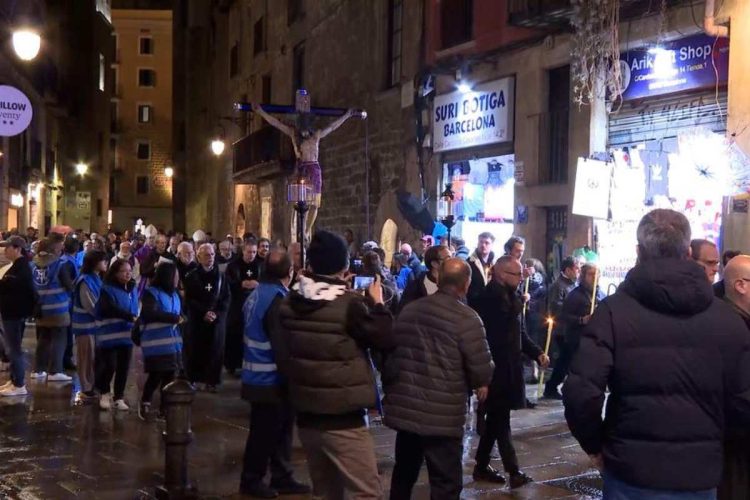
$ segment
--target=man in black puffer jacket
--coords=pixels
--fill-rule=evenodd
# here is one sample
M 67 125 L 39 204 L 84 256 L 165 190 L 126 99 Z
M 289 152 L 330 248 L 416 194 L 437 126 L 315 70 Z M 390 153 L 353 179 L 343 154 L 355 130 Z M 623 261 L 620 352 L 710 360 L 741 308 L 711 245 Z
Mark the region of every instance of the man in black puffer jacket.
M 573 434 L 604 475 L 604 497 L 613 500 L 639 498 L 714 499 L 722 470 L 722 440 L 727 410 L 738 416 L 746 425 L 750 422 L 750 343 L 743 321 L 724 303 L 714 299 L 712 290 L 701 267 L 689 259 L 690 224 L 683 214 L 658 208 L 643 217 L 637 231 L 639 261 L 615 294 L 601 302 L 583 334 L 579 349 L 563 391 L 566 418 Z M 607 386 L 611 390 L 603 422 L 602 409 Z
M 368 350 L 393 348 L 392 317 L 384 305 L 381 283 L 378 276 L 364 296 L 349 289 L 344 278 L 350 264 L 347 245 L 343 238 L 327 231 L 317 231 L 313 237 L 308 250 L 308 261 L 311 271 L 300 275 L 288 296 L 270 311 L 269 331 L 278 371 L 287 378 L 289 400 L 297 414 L 299 436 L 308 459 L 308 464 L 316 495 L 326 498 L 380 498 L 382 494 L 372 438 L 365 424 L 365 412 L 376 405 L 377 393 L 372 363 Z

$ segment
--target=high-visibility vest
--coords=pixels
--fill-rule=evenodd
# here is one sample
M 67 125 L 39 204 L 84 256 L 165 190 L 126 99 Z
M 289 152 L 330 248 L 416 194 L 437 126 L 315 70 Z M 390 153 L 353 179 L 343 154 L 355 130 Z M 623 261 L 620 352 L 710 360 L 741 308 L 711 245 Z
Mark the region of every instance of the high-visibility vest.
M 92 335 L 96 334 L 99 324 L 95 310 L 93 314 L 84 309 L 81 299 L 81 284 L 85 284 L 93 296 L 94 300 L 94 305 L 98 301 L 102 287 L 102 281 L 99 275 L 95 273 L 83 274 L 76 279 L 73 297 L 72 324 L 73 334 L 77 336 L 86 335 Z
M 160 322 L 154 322 L 152 323 L 144 323 L 141 335 L 141 346 L 144 357 L 148 357 L 175 354 L 182 352 L 182 338 L 177 324 L 164 323 Z M 144 291 L 155 297 L 159 308 L 163 312 L 176 315 L 179 315 L 181 311 L 181 302 L 177 290 L 170 294 L 157 287 L 149 287 Z
M 100 326 L 96 335 L 96 347 L 109 348 L 121 346 L 132 346 L 132 341 L 131 336 L 134 323 L 118 318 L 105 318 L 100 316 Z M 135 316 L 138 314 L 138 293 L 135 287 L 130 292 L 121 287 L 105 284 L 102 288 L 100 299 L 105 294 L 111 299 L 115 305 L 124 310 L 129 311 Z
M 244 385 L 263 386 L 273 386 L 279 384 L 279 377 L 275 357 L 268 335 L 263 325 L 263 319 L 276 297 L 285 297 L 288 290 L 279 284 L 269 283 L 261 283 L 246 300 L 243 307 L 244 339 L 244 354 L 241 378 Z
M 39 297 L 40 313 L 40 318 L 45 318 L 55 316 L 66 315 L 69 313 L 70 301 L 70 294 L 63 287 L 58 276 L 63 263 L 60 259 L 56 259 L 47 266 L 43 267 L 39 266 L 32 261 L 30 265 L 31 267 L 34 284 Z

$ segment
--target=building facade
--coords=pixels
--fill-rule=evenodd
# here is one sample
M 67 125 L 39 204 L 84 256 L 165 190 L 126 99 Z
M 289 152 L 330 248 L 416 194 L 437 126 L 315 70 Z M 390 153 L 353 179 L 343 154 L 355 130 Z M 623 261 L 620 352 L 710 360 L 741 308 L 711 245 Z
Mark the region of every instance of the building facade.
M 16 88 L 29 99 L 33 116 L 28 127 L 20 133 L 0 138 L 2 145 L 2 174 L 0 194 L 0 226 L 4 229 L 35 227 L 45 234 L 53 225 L 66 224 L 89 231 L 105 229 L 107 220 L 109 163 L 110 159 L 109 132 L 109 100 L 112 83 L 108 69 L 114 57 L 114 49 L 108 1 L 87 0 L 63 5 L 58 2 L 26 2 L 19 8 L 16 2 L 1 2 L 0 7 L 5 9 L 3 19 L 10 31 L 19 11 L 43 34 L 39 54 L 31 61 L 23 62 L 18 59 L 8 44 L 0 50 L 1 84 Z
M 415 137 L 415 83 L 422 64 L 421 26 L 424 12 L 421 3 L 379 0 L 370 2 L 273 2 L 251 1 L 218 2 L 212 7 L 204 2 L 183 2 L 174 17 L 183 23 L 175 40 L 183 39 L 179 66 L 204 68 L 201 74 L 187 76 L 185 94 L 174 110 L 185 112 L 176 126 L 186 132 L 176 155 L 178 170 L 186 169 L 186 230 L 209 229 L 216 235 L 252 233 L 289 242 L 292 238 L 292 208 L 286 200 L 288 178 L 295 173 L 291 141 L 250 114 L 233 113 L 233 103 L 240 101 L 294 106 L 294 91 L 303 87 L 311 94 L 313 107 L 354 108 L 367 110 L 367 120 L 352 119 L 322 141 L 320 151 L 324 189 L 315 227 L 340 231 L 351 228 L 361 243 L 368 239 L 387 240 L 393 249 L 399 240 L 412 241 L 420 232 L 398 208 L 398 198 L 421 205 L 422 196 Z M 214 156 L 209 148 L 210 139 L 222 136 L 228 145 L 222 156 Z M 425 185 L 437 185 L 435 175 L 426 173 Z M 331 119 L 317 118 L 315 127 L 325 127 Z M 278 115 L 292 124 L 294 117 Z M 175 97 L 184 90 L 175 88 Z
M 172 169 L 172 119 L 172 10 L 114 9 L 113 17 L 116 39 L 116 60 L 113 66 L 115 75 L 115 92 L 111 103 L 113 143 L 115 154 L 110 184 L 112 192 L 112 228 L 133 230 L 136 226 L 152 224 L 164 230 L 172 229 Z
M 436 80 L 430 127 L 434 169 L 440 171 L 440 186 L 452 183 L 456 194 L 459 223 L 454 231 L 470 240 L 480 231 L 489 230 L 502 239 L 513 233 L 527 238 L 527 255 L 546 261 L 548 270 L 556 273 L 561 259 L 577 250 L 596 249 L 603 269 L 602 284 L 616 286 L 635 261 L 635 227 L 644 212 L 659 206 L 683 211 L 692 222 L 694 237 L 732 240 L 731 215 L 722 188 L 705 180 L 713 173 L 728 170 L 741 122 L 748 116 L 738 110 L 748 99 L 736 74 L 747 70 L 747 62 L 735 55 L 734 26 L 730 38 L 705 33 L 702 14 L 696 23 L 696 7 L 677 1 L 661 12 L 646 2 L 622 2 L 618 27 L 622 93 L 618 100 L 601 91 L 586 105 L 575 103 L 575 49 L 569 28 L 575 13 L 569 1 L 554 0 L 544 2 L 473 0 L 430 0 L 427 15 L 428 64 Z M 589 173 L 607 172 L 600 178 L 603 191 L 580 189 L 581 180 L 596 181 Z M 493 110 L 493 97 L 503 92 L 506 101 Z M 734 4 L 724 6 L 727 16 L 742 9 Z M 582 158 L 605 160 L 595 164 L 579 166 Z M 735 238 L 726 248 L 747 246 Z

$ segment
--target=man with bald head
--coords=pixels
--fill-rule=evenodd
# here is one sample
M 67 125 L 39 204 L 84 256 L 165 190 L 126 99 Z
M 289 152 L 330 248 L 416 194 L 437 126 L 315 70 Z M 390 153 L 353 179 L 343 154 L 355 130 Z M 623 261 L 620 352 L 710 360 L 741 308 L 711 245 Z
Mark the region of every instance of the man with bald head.
M 493 268 L 492 279 L 473 303 L 484 324 L 495 367 L 494 373 L 487 400 L 484 406 L 486 421 L 476 453 L 476 464 L 473 475 L 475 480 L 499 483 L 505 483 L 505 478 L 490 465 L 490 454 L 496 442 L 506 471 L 509 475 L 511 488 L 516 488 L 531 482 L 531 478 L 521 471 L 511 438 L 510 421 L 511 410 L 526 408 L 522 353 L 546 369 L 550 360 L 529 337 L 525 331 L 522 319 L 523 301 L 518 289 L 523 277 L 522 263 L 513 256 L 506 255 L 499 258 Z
M 464 304 L 471 280 L 471 269 L 465 260 L 450 257 L 440 265 L 437 293 L 409 303 L 400 314 L 395 327 L 396 347 L 388 357 L 383 376 L 385 392 L 385 424 L 397 431 L 395 451 L 395 465 L 392 477 L 390 499 L 409 499 L 423 462 L 427 462 L 432 498 L 459 499 L 462 488 L 462 446 L 467 398 L 467 387 L 475 390 L 480 401 L 485 399 L 493 368 L 491 357 L 481 320 L 473 310 Z
M 718 496 L 719 500 L 741 498 L 746 498 L 750 491 L 750 479 L 747 472 L 750 468 L 750 439 L 746 431 L 742 427 L 741 422 L 735 422 L 730 418 L 724 441 L 724 462 L 722 482 L 718 489 Z M 724 299 L 729 302 L 748 328 L 748 333 L 750 337 L 750 255 L 734 255 L 724 266 Z
M 191 382 L 199 384 L 199 388 L 214 392 L 221 381 L 221 373 L 223 364 L 226 318 L 230 300 L 230 293 L 226 280 L 215 262 L 216 253 L 212 244 L 204 243 L 198 247 L 197 255 L 198 267 L 187 274 L 185 278 L 185 297 L 187 305 L 188 317 L 185 340 L 187 373 Z

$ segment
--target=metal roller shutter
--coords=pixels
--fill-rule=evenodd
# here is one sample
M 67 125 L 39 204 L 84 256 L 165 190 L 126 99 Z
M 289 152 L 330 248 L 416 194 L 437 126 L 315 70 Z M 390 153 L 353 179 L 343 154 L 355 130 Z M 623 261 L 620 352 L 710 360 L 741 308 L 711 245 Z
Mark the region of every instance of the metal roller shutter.
M 610 146 L 620 146 L 647 141 L 676 137 L 680 131 L 691 128 L 704 127 L 719 133 L 726 132 L 727 106 L 727 91 L 722 89 L 718 94 L 718 104 L 716 92 L 712 90 L 698 93 L 682 94 L 673 96 L 626 102 L 618 112 L 610 115 L 608 137 Z

